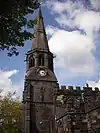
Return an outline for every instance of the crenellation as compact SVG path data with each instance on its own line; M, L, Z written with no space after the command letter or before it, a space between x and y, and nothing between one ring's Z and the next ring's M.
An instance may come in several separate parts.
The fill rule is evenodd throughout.
M77 86L75 87L76 91L81 91L81 87L79 86Z
M99 92L99 88L97 87L94 88L96 92Z
M88 92L92 91L92 87L83 87L83 91L86 92Z
M66 90L66 86L62 85L61 88L62 90Z
M73 91L74 89L74 87L72 86L68 86L68 90Z
M99 88L98 87L92 88L94 87L88 87L74 86L68 86L62 85L58 88L65 91L74 91L72 92L76 91L75 92L88 93L90 94L91 92L91 94L96 92L100 92ZM83 89L82 90L82 88L83 88Z

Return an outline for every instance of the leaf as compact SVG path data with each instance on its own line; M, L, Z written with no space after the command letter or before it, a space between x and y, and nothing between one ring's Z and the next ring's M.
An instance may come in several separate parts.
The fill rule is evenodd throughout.
M26 15L34 13L34 10L38 8L39 6L39 1L37 0L6 0L1 0L0 3L0 50L6 50L8 51L7 55L11 57L12 55L16 55L17 56L19 54L17 50L18 47L24 46L24 43L25 41L33 38L33 34L29 32L28 33L28 28L33 28L36 23L36 19L34 20L28 20L28 16L27 18ZM6 6L6 11L5 9Z
M15 100L14 98L13 100L13 95L17 95L14 93L8 93L7 95L3 97L1 95L0 98L0 133L17 133L19 132L20 116L21 111L20 113L20 111L21 101L18 101L16 96Z

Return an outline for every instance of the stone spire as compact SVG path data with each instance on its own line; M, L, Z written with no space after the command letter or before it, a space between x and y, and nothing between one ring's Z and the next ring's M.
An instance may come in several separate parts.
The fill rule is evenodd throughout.
M34 36L35 36L32 43L32 51L33 49L36 50L34 49L49 51L49 48L47 39L45 29L42 15L41 8L39 8L39 11L37 19L37 24L35 29Z

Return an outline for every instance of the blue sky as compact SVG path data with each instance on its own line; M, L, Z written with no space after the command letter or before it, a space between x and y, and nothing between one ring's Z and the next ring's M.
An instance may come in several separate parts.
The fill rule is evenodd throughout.
M55 72L57 77L60 84L67 85L77 85L84 86L86 82L88 82L90 86L100 86L100 31L100 0L57 0L53 1L53 0L50 1L46 0L45 4L43 5L42 6L42 11L44 19L44 22L48 38L50 49L56 56L55 60L54 61ZM24 48L19 48L20 53L19 56L7 57L6 55L6 51L4 51L0 52L1 61L0 64L0 86L3 90L4 87L4 92L16 90L20 96L22 94L23 86L25 71L25 54L31 47L32 41L27 41L26 40ZM38 10L32 15L27 17L29 18L33 18L37 15Z

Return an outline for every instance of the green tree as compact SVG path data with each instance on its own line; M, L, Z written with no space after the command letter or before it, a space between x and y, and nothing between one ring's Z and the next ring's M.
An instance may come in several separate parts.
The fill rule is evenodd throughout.
M37 0L0 0L0 50L7 50L8 52L8 56L17 55L18 55L17 47L24 46L24 41L27 40L31 39L33 38L33 34L27 31L28 28L33 28L35 23L36 23L36 20L29 20L26 16L26 15L31 14L33 14L35 9L37 9L39 6L39 1Z
M20 113L21 102L16 99L18 98L13 98L14 95L10 93L8 95L3 97L1 95L0 98L0 133L19 133L20 121L20 117L21 111Z

